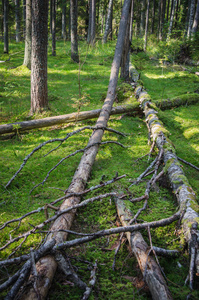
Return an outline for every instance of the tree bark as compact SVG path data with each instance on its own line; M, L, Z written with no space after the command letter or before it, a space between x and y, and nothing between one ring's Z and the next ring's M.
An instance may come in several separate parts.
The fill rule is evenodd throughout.
M108 36L110 32L110 29L111 25L110 27L111 23L110 25L111 19L111 15L113 3L113 0L109 0L108 10L106 22L104 35L103 39L103 43L106 43L107 41Z
M149 16L149 12L150 0L148 0L147 4L146 19L145 29L144 44L144 51L146 51L147 43L147 38L148 30Z
M197 6L194 19L192 30L192 36L195 36L193 35L197 32L199 21L199 0L197 0Z
M65 42L66 38L66 0L62 0L62 38Z
M23 0L23 37L25 40L26 28L26 0Z
M77 0L70 0L70 10L71 28L71 58L73 61L78 63L79 62L78 47L77 27L77 13L78 9L77 7L78 5Z
M25 130L29 130L38 128L49 127L55 125L73 122L95 118L96 118L100 115L101 109L96 109L98 110L87 111L76 113L74 113L52 117L41 119L27 121L12 123L14 124L8 124L0 125L0 134L2 134L14 132L21 132ZM112 108L110 115L129 113L136 112L140 112L139 106L140 105L136 103L131 105L125 106L119 106Z
M20 0L15 0L15 15L16 31L16 41L17 43L20 42Z
M111 70L109 85L106 98L99 117L96 124L96 127L106 127L112 107L115 98L115 94L118 77L119 70L123 47L124 39L127 23L126 16L129 10L131 0L125 0L122 13L118 38L116 46L115 53ZM82 157L78 167L75 173L72 181L67 191L68 193L73 192L77 193L83 191L85 187L86 183L91 171L91 169L98 151L98 145L91 147L85 151ZM42 276L42 280L39 283L37 287L39 291L41 296L41 300L45 299L46 297L52 281L57 267L57 264L53 256L43 257L37 264L37 270L38 274ZM73 212L66 214L57 218L53 225L52 224L51 230L64 229L69 229L71 226L76 213L75 209ZM101 142L103 134L103 129L97 129L92 134L88 143L88 146L92 144L97 142ZM48 235L47 241L53 238L55 239L57 243L63 242L67 237L67 233L63 232L57 232L57 233ZM80 202L80 197L72 197L65 200L61 206L59 210L63 210L67 207L76 204ZM27 300L30 299L32 300L37 299L37 295L34 289L30 289L22 298Z
M56 0L51 0L52 2L52 56L56 56Z
M24 60L23 64L29 68L30 70L31 68L31 57L32 39L32 0L26 0L26 26L25 43Z
M191 34L191 32L193 24L194 18L195 4L195 0L191 0L190 12L189 19L188 28L187 37L190 38Z
M143 238L140 232L136 231L131 233L126 231L126 235L130 246L136 258L139 265L141 271L144 277L144 279L148 286L153 299L156 300L161 300L172 299L171 294L163 277L161 271L159 267L153 258L152 255L148 255L150 248L146 243ZM123 201L115 197L115 202L117 210L122 226L128 226L127 220L132 218L132 213L125 206Z
M39 112L48 107L47 86L47 55L48 33L48 0L42 0L38 1L36 0L32 0L32 50L31 73L31 113Z
M175 7L176 7L177 0L174 0L173 3L173 4L171 12L171 16L169 26L167 37L167 40L169 40L172 30L173 23L175 11Z
M4 53L7 53L8 55L9 49L8 34L8 0L4 0L4 14L3 19L4 23L3 21L4 25Z

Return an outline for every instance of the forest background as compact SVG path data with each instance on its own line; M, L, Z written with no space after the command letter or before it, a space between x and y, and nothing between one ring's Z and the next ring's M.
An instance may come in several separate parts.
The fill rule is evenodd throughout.
M0 87L0 115L2 124L100 108L106 95L111 65L113 58L121 12L122 3L118 1L113 2L111 10L111 22L107 24L108 14L108 1L95 1L95 17L89 19L91 4L86 1L78 1L77 37L78 45L78 63L71 56L71 38L70 5L68 1L50 1L48 25L48 108L30 115L30 71L24 64L25 13L24 15L25 1L4 1L0 3L2 41L0 45L1 60ZM187 103L199 93L198 65L199 50L198 27L198 17L199 1L133 1L131 52L131 62L140 74L140 82L146 89L153 100L171 99L177 97ZM70 183L80 158L79 154L61 165L44 185L38 187L30 194L31 189L45 178L47 172L65 155L85 146L90 134L88 130L79 135L72 137L70 141L48 157L43 157L50 149L36 154L8 189L4 186L19 167L27 154L39 144L53 138L62 138L68 133L83 126L94 125L96 121L88 120L22 133L16 125L16 135L7 137L3 136L1 142L1 223L20 216L61 196ZM70 250L68 254L75 269L84 281L89 281L90 266L97 258L98 262L97 282L90 299L116 299L120 297L127 299L133 295L134 299L151 299L137 265L124 240L116 261L115 271L111 270L115 251L119 242L119 235L115 235ZM129 189L135 198L144 193L146 181L137 186L129 187L131 181L139 176L148 166L148 158L138 159L149 152L150 147L147 143L147 131L141 115L112 116L109 122L110 127L126 133L126 137L117 137L111 133L106 133L105 138L124 143L126 149L121 148L117 145L104 145L99 152L88 183L89 188L101 182L113 178L117 172L128 177L108 188L104 188L104 192L118 191L125 194ZM180 230L175 230L176 223L166 227L151 230L153 243L164 248L179 249L181 256L173 259L161 258L160 263L167 277L172 294L174 299L184 299L188 295L194 299L198 298L198 279L196 278L193 292L184 283L188 273L189 265L188 251L180 240ZM177 155L196 165L198 164L198 121L199 109L197 104L158 112L159 116L171 135L170 139L175 145ZM97 204L93 203L79 210L72 229L76 231L91 232L101 229L119 226L114 202L109 199ZM150 221L168 217L176 211L177 205L173 196L162 186L157 185L151 193L148 208L140 217L143 221ZM83 292L64 279L64 275L57 275L49 295L50 299L65 299L66 293L70 299L79 299ZM121 78L118 83L115 105L129 105L135 100L132 88ZM45 236L43 232L30 237L27 242L21 245L17 251L17 256L28 251L34 245L39 245ZM183 168L194 191L198 193L198 172L183 163ZM28 217L15 233L16 236L44 219L44 214L34 217ZM5 52L4 4L8 2L8 47ZM1 245L4 245L15 226L12 226L1 232ZM17 242L1 252L1 259L5 258L21 244ZM1 269L2 281L14 270ZM143 205L138 203L131 208L134 212ZM56 15L56 26L53 31L53 19ZM107 42L105 39L106 23L108 27ZM89 26L89 21L95 20L95 26ZM96 196L101 192L91 192L91 196ZM147 27L147 2L149 15ZM90 261L87 267L83 261ZM143 235L149 239L147 231ZM94 28L94 37L90 32Z

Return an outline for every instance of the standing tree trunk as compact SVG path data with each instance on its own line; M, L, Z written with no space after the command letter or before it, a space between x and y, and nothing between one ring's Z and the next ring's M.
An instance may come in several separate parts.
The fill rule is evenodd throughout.
M107 41L107 39L111 29L111 21L112 21L111 17L113 2L113 0L109 0L109 3L107 16L105 30L103 39L103 43L106 43Z
M42 111L48 107L47 81L47 54L48 32L48 0L32 0L32 50L31 73L31 113Z
M155 3L156 5L156 0L153 0L152 16L151 30L151 34L154 34L154 30L155 18L155 5L156 7Z
M15 12L16 28L16 41L17 43L20 42L20 0L15 0Z
M62 38L65 42L66 38L66 0L62 0Z
M130 29L128 30L130 30L129 34L130 38L130 44L132 42L133 30L133 22L134 18L133 20L134 16L134 0L132 0L131 8L130 17Z
M4 15L3 19L4 23L3 21L4 25L4 53L7 53L8 55L9 50L8 35L8 4L9 0L4 0Z
M56 0L52 0L52 56L56 56Z
M73 61L78 63L79 62L78 47L77 27L77 16L78 8L77 10L78 3L77 5L77 0L70 0L70 10L71 28L71 58Z
M144 45L144 51L146 51L147 43L147 38L148 30L149 16L149 12L150 0L148 0L147 6L146 19L145 30Z
M175 11L175 7L176 7L177 0L174 0L173 3L171 14L170 22L167 36L167 40L169 40L172 30L173 23Z
M100 127L106 127L115 97L116 88L118 79L118 76L122 53L127 23L127 18L124 17L128 15L131 0L125 0L122 13L117 43L115 50L115 53L112 65L109 85L106 98L99 117L96 124L96 129L91 136L89 141L88 146L94 143L100 143L103 135L104 130ZM38 281L37 292L29 284L29 288L21 298L25 300L38 300L38 292L41 300L45 299L57 268L57 263L54 257L49 255L44 257L36 264L37 272L41 279ZM81 192L85 189L86 183L88 179L99 148L99 144L88 148L84 153L70 185L66 193L76 193ZM73 210L71 213L65 214L57 218L50 230L56 233L49 234L46 241L50 241L53 237L57 243L62 242L67 239L67 232L64 232L65 228L67 231L71 226L77 210ZM80 202L80 197L75 196L65 200L59 209L62 210L69 206L77 204ZM57 230L58 228L64 231Z
M167 7L167 16L166 19L168 23L169 17L169 10L170 4L170 0L168 0Z
M145 18L146 6L146 0L142 0L141 3L141 11L140 26L140 35L142 38L144 31Z
M197 30L199 22L199 0L197 0L197 6L194 20L192 30L192 37L197 31Z
M23 0L23 37L25 41L26 26L26 0Z
M96 0L91 0L92 4L91 9L91 33L90 44L93 45L94 45L95 41L96 27L96 21L95 23L96 15Z
M195 0L191 0L190 12L189 19L188 28L187 37L190 38L193 24L194 18L195 4Z
M31 68L31 56L32 34L32 0L26 0L26 28L25 43L24 60L23 64L29 68L30 70Z

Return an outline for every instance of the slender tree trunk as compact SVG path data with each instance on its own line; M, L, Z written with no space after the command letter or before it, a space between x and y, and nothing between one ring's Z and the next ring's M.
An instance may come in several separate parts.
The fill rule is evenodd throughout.
M170 0L168 0L167 7L167 18L166 19L168 23L169 17L169 12L170 4Z
M155 8L156 0L153 0L152 16L151 30L151 34L154 34L154 30L155 18Z
M87 43L90 44L91 40L91 29L92 15L92 0L89 0L89 11L88 26L87 39Z
M52 2L52 56L56 56L56 0L51 0Z
M149 18L149 14L150 0L148 0L147 6L146 17L145 31L144 44L144 51L146 51L147 44L147 40L148 28Z
M32 0L32 49L31 72L31 113L39 112L48 107L47 81L47 55L48 33L48 0Z
M189 19L188 28L187 37L190 38L191 34L191 32L193 24L194 19L195 5L195 0L191 0L190 12Z
M130 17L130 34L129 32L130 39L130 43L132 40L133 32L133 28L134 14L134 0L132 0L131 8Z
M92 2L91 11L92 15L91 20L91 39L90 41L91 45L94 45L95 41L96 29L96 21L95 23L96 17L96 0L91 0Z
M162 0L159 0L158 5L158 27L157 34L157 38L160 39L161 35L161 10L162 6L161 8Z
M99 117L96 124L96 127L106 127L115 97L115 93L118 79L118 76L122 53L127 23L127 19L124 17L128 15L130 7L131 0L125 0L123 8L118 37L115 53L111 70L109 85L106 98ZM68 192L75 192L75 193L83 191L90 174L99 146L95 146L91 147L84 152L79 165L75 173L72 181L67 191ZM36 265L38 274L41 278L38 282L37 289L41 295L40 299L44 300L46 297L55 273L57 268L57 264L53 256L48 255L48 256L42 258ZM55 234L48 235L47 240L48 241L54 238L57 243L62 242L67 239L67 232L58 232L57 228L65 230L70 228L74 219L76 211L75 210L70 213L65 214L57 218L51 228L52 231L55 230ZM96 129L93 133L89 140L88 145L101 142L104 129ZM30 284L29 288L21 298L25 300L34 300L38 299L37 294ZM64 201L60 208L62 210L69 206L80 203L80 197L71 197Z
M71 59L74 61L78 63L79 62L78 47L77 27L77 15L78 7L77 9L78 3L77 5L77 0L70 0L70 9L71 27Z
M4 19L3 17L4 23L4 53L8 53L9 51L8 33L8 6L9 0L4 0Z
M191 0L188 0L188 5L186 18L185 29L185 36L187 37L188 28L189 22L190 12L191 4Z
M16 41L17 43L20 42L20 0L15 0L15 14L16 30Z
M26 0L23 0L23 37L25 41L26 26Z
M141 0L141 11L140 26L140 35L142 38L144 31L145 18L146 8L146 0Z
M23 64L26 66L30 69L31 69L31 58L32 34L32 0L26 0L26 28L25 43L24 60Z
M197 32L199 21L199 0L197 0L197 6L194 20L192 30L192 36Z
M106 43L107 41L108 36L110 32L111 26L111 20L112 22L111 17L113 2L113 0L109 0L108 10L105 29L103 40L103 43Z
M173 5L171 15L170 21L169 28L167 36L167 40L169 40L172 30L173 23L175 11L177 0L174 0L173 3Z
M66 38L66 0L62 0L62 38L65 42Z

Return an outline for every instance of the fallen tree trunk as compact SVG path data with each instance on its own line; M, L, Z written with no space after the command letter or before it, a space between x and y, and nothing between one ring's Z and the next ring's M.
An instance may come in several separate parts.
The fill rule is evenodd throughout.
M192 188L189 184L187 179L177 158L174 147L172 143L168 138L169 133L164 127L162 123L159 119L157 115L157 111L155 111L149 95L140 85L136 87L135 94L144 112L150 135L155 143L158 149L163 149L164 171L168 176L169 181L174 194L175 194L179 205L182 212L184 212L181 222L185 241L188 243L189 249L195 248L194 260L191 258L195 265L198 274L199 271L199 248L197 243L193 242L192 237L193 236L192 232L193 226L197 236L199 236L199 232L197 229L199 218L198 211L199 211L195 193ZM190 256L192 251L190 249Z
M158 265L149 253L150 248L144 240L140 232L138 230L133 232L125 232L130 246L138 262L139 266L144 278L144 280L147 284L151 293L153 299L157 300L161 300L172 299L171 294L163 277L160 269ZM132 214L125 206L124 202L118 198L114 197L118 215L123 226L127 226L129 225L127 221L132 218Z
M96 109L98 110L85 111L77 113L73 113L64 115L57 116L34 120L18 122L9 124L6 124L0 125L0 134L4 134L8 133L19 132L26 130L36 129L37 128L50 127L50 126L79 121L95 118L99 117L101 110L102 109ZM110 114L112 115L128 113L140 111L138 103L132 103L134 104L121 106L113 107Z
M119 69L123 47L125 33L126 29L127 21L125 17L128 13L131 1L132 0L125 0L122 12L117 43L116 46L115 53L111 70L110 80L107 95L99 117L96 124L96 127L106 127L112 107L115 97L115 93L117 84ZM37 273L40 279L37 288L37 292L32 288L29 289L19 298L28 300L29 299L34 300L38 299L38 293L41 300L45 299L57 268L57 263L53 256L49 255L39 260L39 261L36 265L37 269ZM99 145L96 145L85 151L83 155L69 187L67 191L69 193L78 193L84 190L87 181L89 176L96 156L98 151ZM74 218L76 210L75 210L57 218L50 230L55 233L48 235L47 240L48 241L54 238L57 244L66 240L67 236L67 232L57 232L61 229L70 229ZM103 134L103 129L96 129L93 133L88 143L88 146L92 144L98 143L101 141ZM68 207L80 203L80 197L71 197L64 201L59 210L63 210Z

